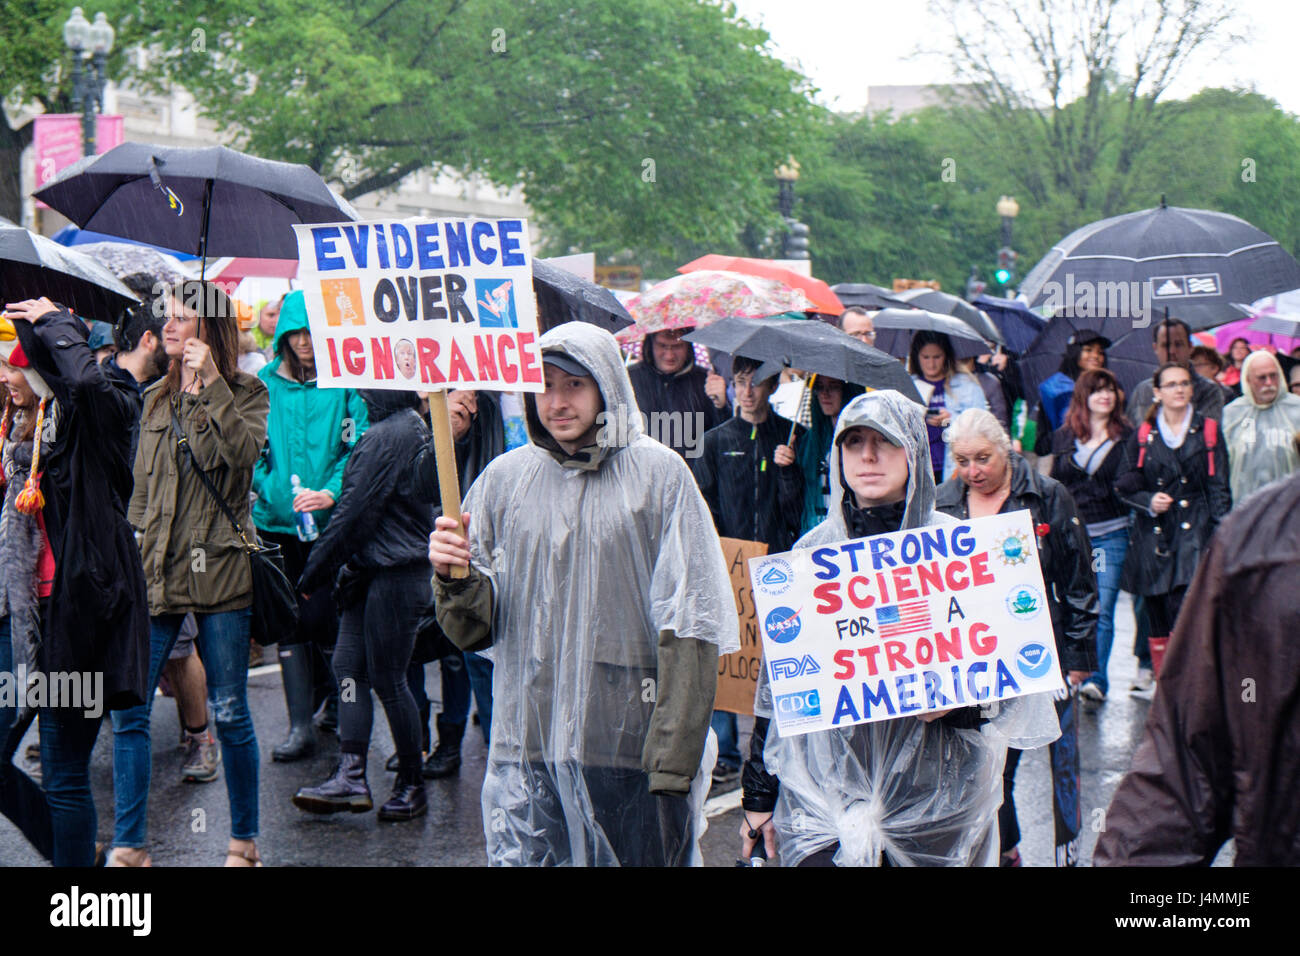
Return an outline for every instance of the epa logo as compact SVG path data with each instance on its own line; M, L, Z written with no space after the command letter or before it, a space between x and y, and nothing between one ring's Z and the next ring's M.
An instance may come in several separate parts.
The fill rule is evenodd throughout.
M756 586L761 593L772 596L779 596L789 591L793 583L793 570L790 564L783 559L773 558L760 563L755 574Z
M776 643L781 644L792 642L799 634L802 627L799 618L800 611L790 609L786 607L777 607L765 617L764 626L768 637Z
M787 723L796 722L806 722L820 717L821 713L819 692L816 688L806 691L776 696L775 703L777 713L783 717Z
M819 673L821 669L815 660L811 655L805 655L800 659L795 657L773 660L771 664L771 668L773 680L795 678L806 675L813 675Z
M1019 620L1030 620L1036 617L1041 613L1044 604L1042 594L1035 588L1028 585L1020 585L1013 588L1008 594L1005 600L1006 607L1013 617Z
M1053 662L1051 653L1043 643L1031 642L1022 646L1017 652L1015 660L1017 667L1026 678L1033 679L1044 677L1049 671Z

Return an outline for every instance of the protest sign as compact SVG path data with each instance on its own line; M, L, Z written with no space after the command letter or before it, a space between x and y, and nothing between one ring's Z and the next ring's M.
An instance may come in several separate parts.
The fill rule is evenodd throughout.
M740 650L719 657L717 692L714 705L715 709L745 715L752 715L755 690L763 658L748 569L748 560L767 554L767 544L723 537L719 539L730 573L740 627Z
M1063 688L1030 511L1022 511L878 536L752 559L750 574L779 730L785 736L1009 699Z
M299 276L304 293L314 349L319 386L432 391L455 388L542 392L544 388L526 220L440 219L295 225L300 259Z

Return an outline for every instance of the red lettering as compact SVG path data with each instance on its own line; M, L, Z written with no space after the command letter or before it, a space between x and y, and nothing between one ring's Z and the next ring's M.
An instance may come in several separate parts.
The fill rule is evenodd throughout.
M874 603L874 598L867 590L869 586L869 579L861 574L851 578L848 583L848 598L856 607L863 609L871 607ZM859 588L868 592L863 596L859 596Z
M920 636L914 646L914 653L918 664L929 664L933 658L934 652L933 646L929 639ZM924 658L922 655L924 651Z
M957 560L947 565L945 572L945 577L949 590L963 590L969 586L969 581L964 573L965 569L965 563Z
M935 632L935 642L939 662L946 662L951 659L961 660L963 657L960 636L960 630L957 626L951 629L950 637L945 637L942 632Z
M913 666L904 653L907 645L901 641L885 641L884 645L888 666L891 671L903 668L909 669Z
M944 588L942 574L936 561L932 561L927 564L921 564L916 566L922 596L927 596L935 591L942 592Z
M517 349L514 340L508 335L500 335L497 339L496 348L501 377L501 381L506 384L513 384L518 380L519 372L518 366L508 358L506 353L507 347L511 349Z
M969 641L972 648L977 655L985 656L992 653L996 650L997 642L996 636L991 634L986 638L981 638L982 634L989 631L989 627L982 623L975 623L970 626L969 633Z
M371 338L371 358L375 379L394 379L394 364L391 341L387 339Z
M497 376L497 367L491 344L490 335L477 335L474 340L479 380L495 380Z
M522 372L521 378L522 382L543 383L543 376L541 368L537 363L534 356L530 353L529 348L533 343L534 333L520 332L518 336L518 346L521 358Z
M889 594L890 594L884 573L877 572L876 577L880 599L883 604L887 604L892 603Z
M840 581L831 581L820 584L813 588L813 595L823 603L817 606L816 610L817 614L832 614L837 612L842 608L843 604L838 592Z
M877 675L876 657L880 650L879 644L857 649L857 654L867 659L869 676L873 676Z
M474 382L474 377L464 356L454 338L451 343L451 351L449 361L449 382Z
M335 340L331 338L327 340L328 351L330 362L332 375L338 378L341 374Z
M359 338L352 337L344 340L342 344L342 352L343 364L347 372L354 375L363 374L365 370L364 345Z
M911 567L900 567L892 570L892 575L895 587L895 599L899 601L915 598L919 596L911 580Z
M437 367L436 360L439 353L439 345L436 339L420 338L416 340L419 353L420 373L421 381L426 384L440 384L446 380Z
M836 672L833 676L836 680L843 680L852 678L855 672L855 667L851 659L854 652L849 649L843 649L833 653L833 660L844 670Z
M972 573L972 583L977 586L995 583L995 574L990 573L987 568L988 552L970 557L970 566Z

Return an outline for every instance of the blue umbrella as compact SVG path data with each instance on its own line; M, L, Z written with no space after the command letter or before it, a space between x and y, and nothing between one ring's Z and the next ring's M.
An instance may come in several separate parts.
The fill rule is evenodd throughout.
M1045 327L1046 320L1030 309L1021 300L979 295L972 302L987 314L1002 334L1008 351L1019 354L1027 350Z

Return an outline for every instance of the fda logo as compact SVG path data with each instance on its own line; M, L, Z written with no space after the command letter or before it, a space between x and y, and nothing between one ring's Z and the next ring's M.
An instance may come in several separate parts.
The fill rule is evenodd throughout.
M821 669L813 657L806 654L801 658L790 658L778 659L771 662L771 667L773 680L795 678L806 675L813 675L819 673Z
M781 558L773 558L761 563L756 570L755 577L758 589L761 593L773 596L779 596L790 590L793 580L793 570L790 564Z
M781 695L775 697L776 712L786 719L785 723L804 722L821 717L819 690L814 689L801 692Z

